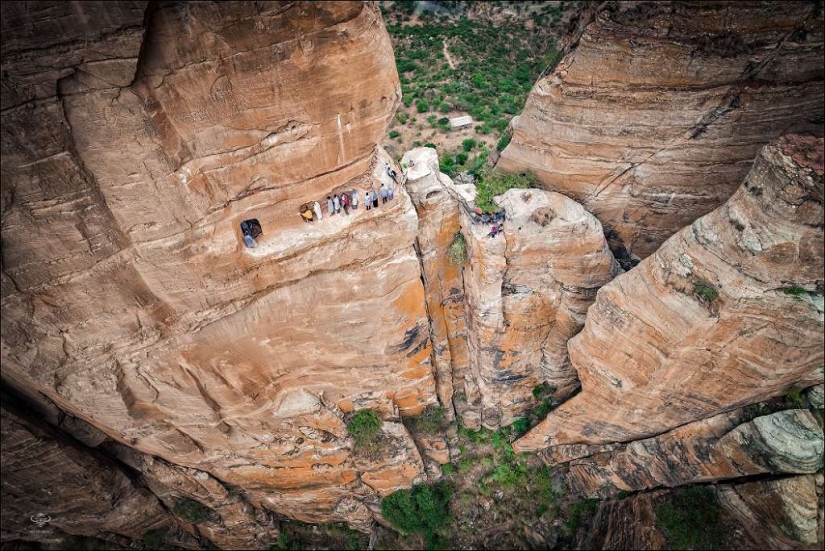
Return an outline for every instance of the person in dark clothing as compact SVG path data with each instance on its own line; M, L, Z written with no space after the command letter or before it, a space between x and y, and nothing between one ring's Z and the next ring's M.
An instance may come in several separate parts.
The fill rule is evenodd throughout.
M345 193L341 193L340 198L341 204L344 210L346 215L349 215L349 211L350 199L349 194Z
M498 224L494 224L491 229L488 235L489 238L495 238L500 232Z
M371 192L372 196L372 202L373 208L377 208L378 206L378 194L373 188Z

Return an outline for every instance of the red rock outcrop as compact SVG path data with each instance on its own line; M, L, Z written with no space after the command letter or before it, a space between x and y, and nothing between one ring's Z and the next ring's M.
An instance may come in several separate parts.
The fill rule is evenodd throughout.
M599 218L609 235L612 249L645 257L654 252L668 237L715 208L731 196L746 175L760 147L788 130L822 132L825 98L823 91L823 10L815 2L613 2L591 3L582 13L578 31L568 36L561 62L535 84L522 114L514 120L512 139L497 165L507 171L533 171L546 189L560 192L578 201Z
M2 358L4 378L46 395L65 411L89 423L116 442L244 490L249 498L275 511L309 521L351 521L364 528L373 514L360 504L376 494L354 460L342 413L355 407L379 407L386 415L415 413L437 400L423 289L415 250L417 220L410 198L400 189L391 203L305 224L297 214L301 204L355 188L362 192L385 181L385 154L375 147L401 98L391 45L375 4L358 2L195 3L103 4L70 2L62 5L3 3L2 192ZM378 470L387 473L385 487L411 484L422 467L418 454L385 455ZM245 249L238 224L249 217L259 219L264 231L255 248ZM396 437L413 443L403 430Z
M521 451L571 444L600 444L631 441L659 434L672 428L779 394L791 385L810 386L822 380L823 348L823 139L790 135L764 147L744 183L727 203L669 239L656 253L600 289L583 331L569 342L570 356L582 382L583 392L553 411L548 418L513 446Z

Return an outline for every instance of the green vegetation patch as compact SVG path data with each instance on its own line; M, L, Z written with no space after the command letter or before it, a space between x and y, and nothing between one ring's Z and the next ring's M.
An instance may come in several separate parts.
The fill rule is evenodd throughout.
M447 255L451 264L461 266L466 261L467 255L466 240L461 232L456 232L453 240L447 250Z
M493 198L504 193L510 189L521 189L535 187L536 179L531 173L518 174L505 172L497 169L482 170L478 175L478 180L476 183L477 193L475 203L484 212L495 212L498 208L493 201Z
M790 386L786 391L785 396L788 401L795 409L799 409L804 407L805 403L805 399L803 395L803 389L795 386Z
M216 513L210 508L195 500L188 498L179 498L172 507L172 512L176 515L188 521L196 524L211 519Z
M442 483L434 486L422 485L416 486L409 490L399 490L384 498L381 505L383 517L391 523L398 530L407 534L423 534L428 550L442 547L444 543L443 537L437 531L448 526L451 520L448 504L451 496L448 486Z
M361 409L354 413L347 424L348 433L353 437L356 447L366 447L374 443L381 430L383 423L381 416L375 410L369 409Z
M798 298L803 296L809 292L805 288L795 285L781 289L785 294L793 297L798 299Z
M596 499L585 499L574 504L569 511L569 517L566 523L566 527L571 535L574 539L578 531L584 520L592 518L598 507L599 501Z
M655 505L656 521L657 526L664 532L672 549L682 550L691 549L721 549L720 525L721 509L715 491L707 486L692 486L674 492L666 500Z
M424 409L422 413L416 416L407 418L404 421L411 431L417 434L422 434L433 435L442 433L446 428L448 424L444 407L440 405L429 405Z
M694 291L697 296L707 303L712 303L719 295L719 294L715 286L707 280L701 279L694 284Z

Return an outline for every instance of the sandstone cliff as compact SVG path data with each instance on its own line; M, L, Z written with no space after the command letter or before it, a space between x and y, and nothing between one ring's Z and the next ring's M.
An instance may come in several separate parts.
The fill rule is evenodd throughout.
M540 190L510 190L498 199L506 218L502 225L503 235L490 239L490 225L473 221L475 190L473 185L456 185L445 175L438 172L437 152L428 148L417 148L405 154L401 163L413 164L406 172L407 186L419 211L421 232L419 236L429 307L435 331L446 321L446 334L455 341L466 332L469 349L468 363L463 345L449 344L460 353L452 361L457 408L466 426L495 428L508 424L534 404L531 391L539 383L548 381L559 398L567 397L578 384L567 353L567 340L581 329L588 308L600 286L609 281L621 270L607 247L600 223L577 203L559 194ZM460 232L461 248L467 248L462 277L458 274L446 252ZM464 320L454 304L464 307ZM434 335L435 344L444 338ZM442 312L446 303L451 308Z
M726 204L670 238L656 253L600 289L583 331L570 341L570 357L582 382L583 392L551 413L544 422L515 444L522 451L571 444L603 444L635 440L658 434L684 424L765 399L793 385L810 386L823 380L823 139L791 135L764 147L743 185Z
M366 504L388 489L410 484L424 467L404 426L388 423L386 438L402 442L401 451L366 465L353 455L343 413L356 407L379 407L390 422L436 401L423 289L413 245L418 224L412 202L400 190L393 202L375 210L328 217L309 226L298 217L299 205L341 191L381 185L386 157L375 147L400 101L400 90L390 43L376 6L359 2L308 3L120 3L116 5L72 2L56 7L46 3L3 3L2 172L2 359L4 380L43 395L118 443L182 468L182 477L192 468L241 491L255 504L305 520L348 520L364 528L374 516ZM253 250L243 247L239 223L258 218L265 232Z
M605 2L590 4L580 17L578 30L567 37L562 61L535 84L522 114L513 121L513 137L497 165L508 171L534 171L546 189L558 191L580 202L603 223L614 251L646 258L670 236L723 203L737 189L761 146L789 130L811 130L821 136L825 112L823 90L823 9L815 2Z

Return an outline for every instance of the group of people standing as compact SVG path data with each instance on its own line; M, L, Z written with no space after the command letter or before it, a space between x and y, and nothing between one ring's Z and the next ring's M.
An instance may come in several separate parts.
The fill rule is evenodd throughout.
M332 216L338 214L343 210L346 215L350 215L350 209L357 210L361 202L360 195L357 189L353 189L349 191L332 195L326 197L327 209L327 215ZM367 210L379 207L379 196L383 204L394 199L394 191L393 186L382 183L378 191L372 187L364 192L364 203ZM316 200L312 205L308 204L302 205L300 209L300 215L307 223L322 219L324 214L320 203Z
M489 232L487 237L494 238L502 232L503 228L501 223L505 220L505 214L503 210L498 211L494 213L483 213L479 207L477 206L472 218L474 222L484 224L492 224L490 232Z

